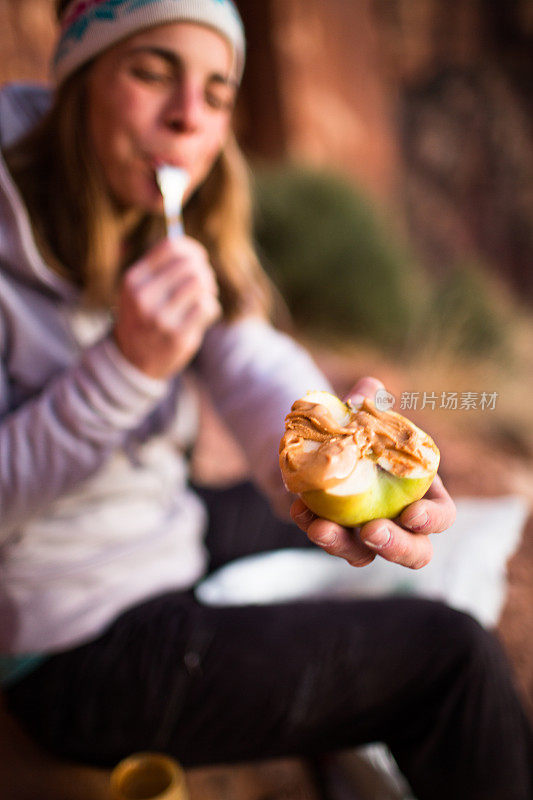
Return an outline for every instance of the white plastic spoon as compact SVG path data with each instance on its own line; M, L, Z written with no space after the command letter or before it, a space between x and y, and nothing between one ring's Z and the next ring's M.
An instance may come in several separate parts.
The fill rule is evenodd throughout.
M157 181L164 200L164 206L168 238L175 239L180 238L184 235L184 231L182 215L183 197L189 181L189 174L185 169L166 164L157 167L156 173Z

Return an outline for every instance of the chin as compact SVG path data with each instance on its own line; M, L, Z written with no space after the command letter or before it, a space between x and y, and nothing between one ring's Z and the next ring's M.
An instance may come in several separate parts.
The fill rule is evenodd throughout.
M115 196L120 206L126 209L136 210L140 212L154 214L163 214L163 200L159 191L156 187L151 187L143 186L141 187L132 187L130 191L115 192Z
M164 210L162 198L160 197L153 199L148 198L140 199L132 205L140 211L151 214L160 215L164 215Z

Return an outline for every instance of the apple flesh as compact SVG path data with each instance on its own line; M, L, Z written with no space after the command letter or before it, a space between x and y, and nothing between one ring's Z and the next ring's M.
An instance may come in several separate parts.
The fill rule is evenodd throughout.
M289 491L295 491L316 515L348 527L354 527L376 518L394 518L408 505L423 497L436 475L440 457L439 451L430 437L405 418L393 411L377 412L370 402L366 401L360 409L350 406L328 392L309 392L302 400L325 412L331 438L318 441L300 434L285 434L280 446L280 465L285 483ZM371 429L365 423L367 413L372 417L371 422L375 429L382 423L386 426L391 424L402 433L401 441L410 440L412 453L405 459L395 450L393 441L382 434L372 441L387 441L387 447L373 447L370 440L365 438ZM309 465L313 466L314 457L323 459L321 463L332 462L327 452L331 442L344 441L345 452L354 457L345 459L336 476L329 472L325 481L320 471L306 469ZM291 447L295 448L300 461L293 462L286 456ZM304 476L294 470L295 463L301 465ZM399 450L404 448L405 444L398 443ZM290 431L289 415L286 422ZM335 435L335 424L340 431ZM317 486L311 485L315 478Z

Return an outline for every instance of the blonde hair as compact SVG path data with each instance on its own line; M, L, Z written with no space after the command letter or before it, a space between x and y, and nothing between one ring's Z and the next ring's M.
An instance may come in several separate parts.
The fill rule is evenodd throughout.
M110 196L100 166L93 153L87 133L86 114L86 86L90 64L77 71L58 88L50 111L30 134L5 151L6 162L28 208L38 246L49 265L80 288L85 302L93 306L109 306L114 304L120 276L128 266L164 235L164 221L160 215L119 211ZM248 167L233 135L231 135L206 179L187 203L184 214L186 232L206 246L219 283L221 300L225 318L232 319L247 313L269 314L272 309L273 288L260 265L253 246L251 197ZM66 4L60 0L57 4L59 16Z

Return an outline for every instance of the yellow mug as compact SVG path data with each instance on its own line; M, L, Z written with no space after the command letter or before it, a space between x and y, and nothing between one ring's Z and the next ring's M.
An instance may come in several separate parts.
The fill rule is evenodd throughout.
M184 772L180 765L172 758L162 754L154 753L138 753L127 758L118 764L111 774L111 797L115 800L188 800L188 795Z

